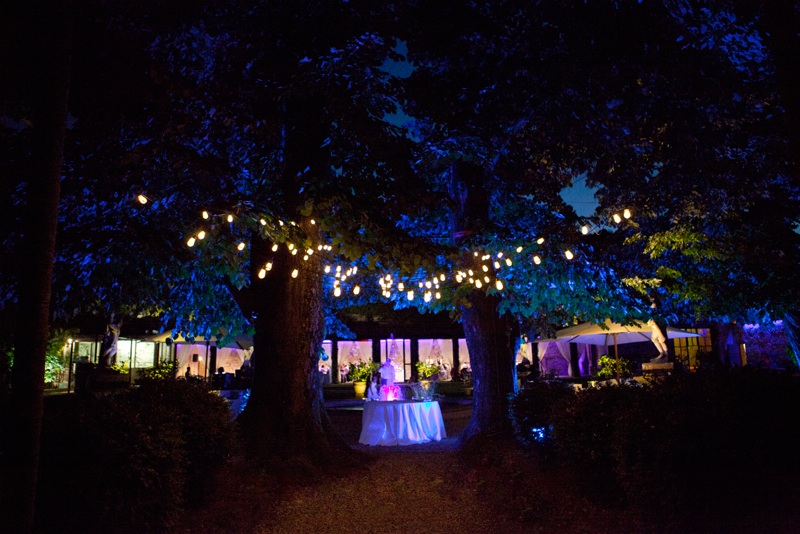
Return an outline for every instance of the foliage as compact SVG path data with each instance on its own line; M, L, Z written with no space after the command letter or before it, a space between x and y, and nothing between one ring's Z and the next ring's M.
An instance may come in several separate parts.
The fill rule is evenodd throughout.
M377 364L373 362L358 361L360 362L351 362L349 365L348 379L354 382L369 381L378 368Z
M665 520L680 509L692 521L702 521L704 516L714 517L789 500L800 469L796 454L800 441L800 391L796 378L790 375L747 368L731 369L724 368L709 372L679 374L654 382L648 388L610 387L584 390L555 410L553 418L555 446L561 458L574 468L591 494L615 496Z
M53 397L48 399L43 430L40 502L49 511L38 518L41 530L96 532L162 532L174 527L181 511L188 504L197 501L208 488L211 471L228 457L235 446L235 430L226 401L202 388L183 381L151 381L141 387L101 396L83 396Z
M620 378L628 378L633 376L632 363L625 358L619 358L618 360L607 355L601 355L598 360L598 371L597 376L604 379L617 378L618 373Z
M109 366L108 369L117 373L121 374L125 374L129 373L129 370L125 362L118 362L120 363L115 363Z
M163 363L157 367L154 366L140 370L139 380L167 380L176 378L177 368L177 363L171 361L169 362Z
M437 375L442 371L437 364L432 362L429 363L420 361L421 362L417 362L416 367L419 379L428 379Z
M510 417L517 440L527 447L541 450L548 449L552 446L552 432L553 426L552 413L556 410L562 409L562 405L569 401L576 394L571 384L561 381L534 380L525 384L525 387L512 397L509 404Z

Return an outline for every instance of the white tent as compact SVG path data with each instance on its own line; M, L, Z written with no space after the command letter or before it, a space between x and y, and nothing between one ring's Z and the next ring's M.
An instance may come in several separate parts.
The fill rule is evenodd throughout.
M646 324L636 323L632 325L624 325L607 320L600 324L588 322L584 323L558 331L555 338L535 340L539 345L539 359L543 359L548 343L556 343L566 360L569 353L566 343L571 343L606 346L614 345L615 353L618 359L617 345L621 344L641 342L656 342L662 333L654 323ZM666 339L696 337L701 335L671 327L666 327ZM656 341L653 340L654 332L656 333Z

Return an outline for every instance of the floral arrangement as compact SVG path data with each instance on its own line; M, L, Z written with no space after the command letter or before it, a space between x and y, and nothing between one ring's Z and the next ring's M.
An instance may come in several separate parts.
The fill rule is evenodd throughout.
M429 379L439 374L441 370L438 365L434 363L418 362L416 365L416 367L419 379Z
M361 361L357 363L350 363L349 365L348 378L354 382L369 381L373 373L377 372L377 365L373 362L367 362Z
M616 359L603 354L598 360L599 371L596 375L600 378L616 378L617 374L617 364ZM624 358L619 358L619 376L622 378L627 378L633 376L632 365L630 361Z

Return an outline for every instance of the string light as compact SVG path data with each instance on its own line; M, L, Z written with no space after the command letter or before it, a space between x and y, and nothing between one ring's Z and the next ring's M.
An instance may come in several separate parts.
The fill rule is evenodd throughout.
M327 274L328 273L330 273L331 269L330 265L326 265L324 268L324 272Z
M495 285L496 285L497 290L503 290L503 284L501 280L497 280Z
M313 219L311 219L310 222L311 225L316 225L316 221Z
M430 302L432 298L432 295L430 291L426 291L424 294L424 301L426 302Z
M495 269L500 269L500 263L497 261L495 261L494 264Z
M137 197L138 202L143 205L147 204L148 200L146 196L142 194L139 194Z
M334 290L334 295L335 297L339 297L341 294L341 288L339 287L335 287Z
M435 299L439 300L440 298L441 300L441 294L438 290L435 294Z
M353 289L353 293L354 295L358 295L360 292L360 287L359 285L355 285Z
M589 229L587 225L583 225L581 228L581 232L583 235L587 235L589 231Z
M262 226L266 226L267 223L265 219L261 218L260 221L259 221Z
M518 253L521 253L523 251L523 247L522 246L518 246L516 249L517 254Z
M565 256L567 260L571 260L574 258L574 254L570 250L566 250L564 253Z
M413 290L409 290L407 294L407 298L410 302L411 301L414 299L414 292Z
M631 212L630 210L626 208L623 212L623 216L625 219L629 219L631 216Z
M271 248L272 251L275 252L278 250L278 244L273 244L273 246Z
M541 263L541 259L538 255L534 255L533 258L533 262L537 265L539 265Z
M474 283L475 283L476 288L480 288L482 287L482 283L481 280L477 279L476 279Z
M238 250L240 251L244 250L245 246L246 246L244 242L240 242L237 247Z
M293 278L297 278L297 277L299 273L298 269L294 269L291 274L292 279Z
M264 279L267 273L267 270L263 268L259 271L258 276L259 279Z
M189 247L193 247L195 243L195 239L194 237L190 237L187 241L187 246Z
M402 292L403 290L404 292L404 284L401 282L399 282L397 286L398 291Z
M268 262L266 265L266 270L268 271L272 270L273 266L273 264L272 262Z
M545 242L545 239L542 237L536 240L537 244L541 245L542 244Z
M505 262L507 266L512 266L513 264L512 260L510 258L506 258Z
M620 223L622 219L621 218L619 214L615 213L614 215L613 213L613 219L616 224Z
M200 240L202 240L204 239L206 235L205 231L201 231L197 234L197 238Z
M233 216L229 214L227 217L227 221L228 223L232 223L233 221Z
M205 220L209 219L210 216L208 212L204 210L202 213L202 218Z

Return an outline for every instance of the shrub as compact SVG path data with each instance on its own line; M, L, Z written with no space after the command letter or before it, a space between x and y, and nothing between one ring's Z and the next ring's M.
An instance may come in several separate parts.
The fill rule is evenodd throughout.
M551 445L552 439L552 413L568 402L575 394L572 385L558 381L549 381L535 380L526 384L525 388L521 390L510 399L509 408L510 417L517 440L528 448L541 450Z
M235 434L226 402L202 388L184 381L152 381L144 386L96 396L61 396L48 398L43 431L40 488L37 509L47 511L37 516L38 530L96 532L162 532L174 526L183 507L203 492L211 470L222 462L234 444Z

